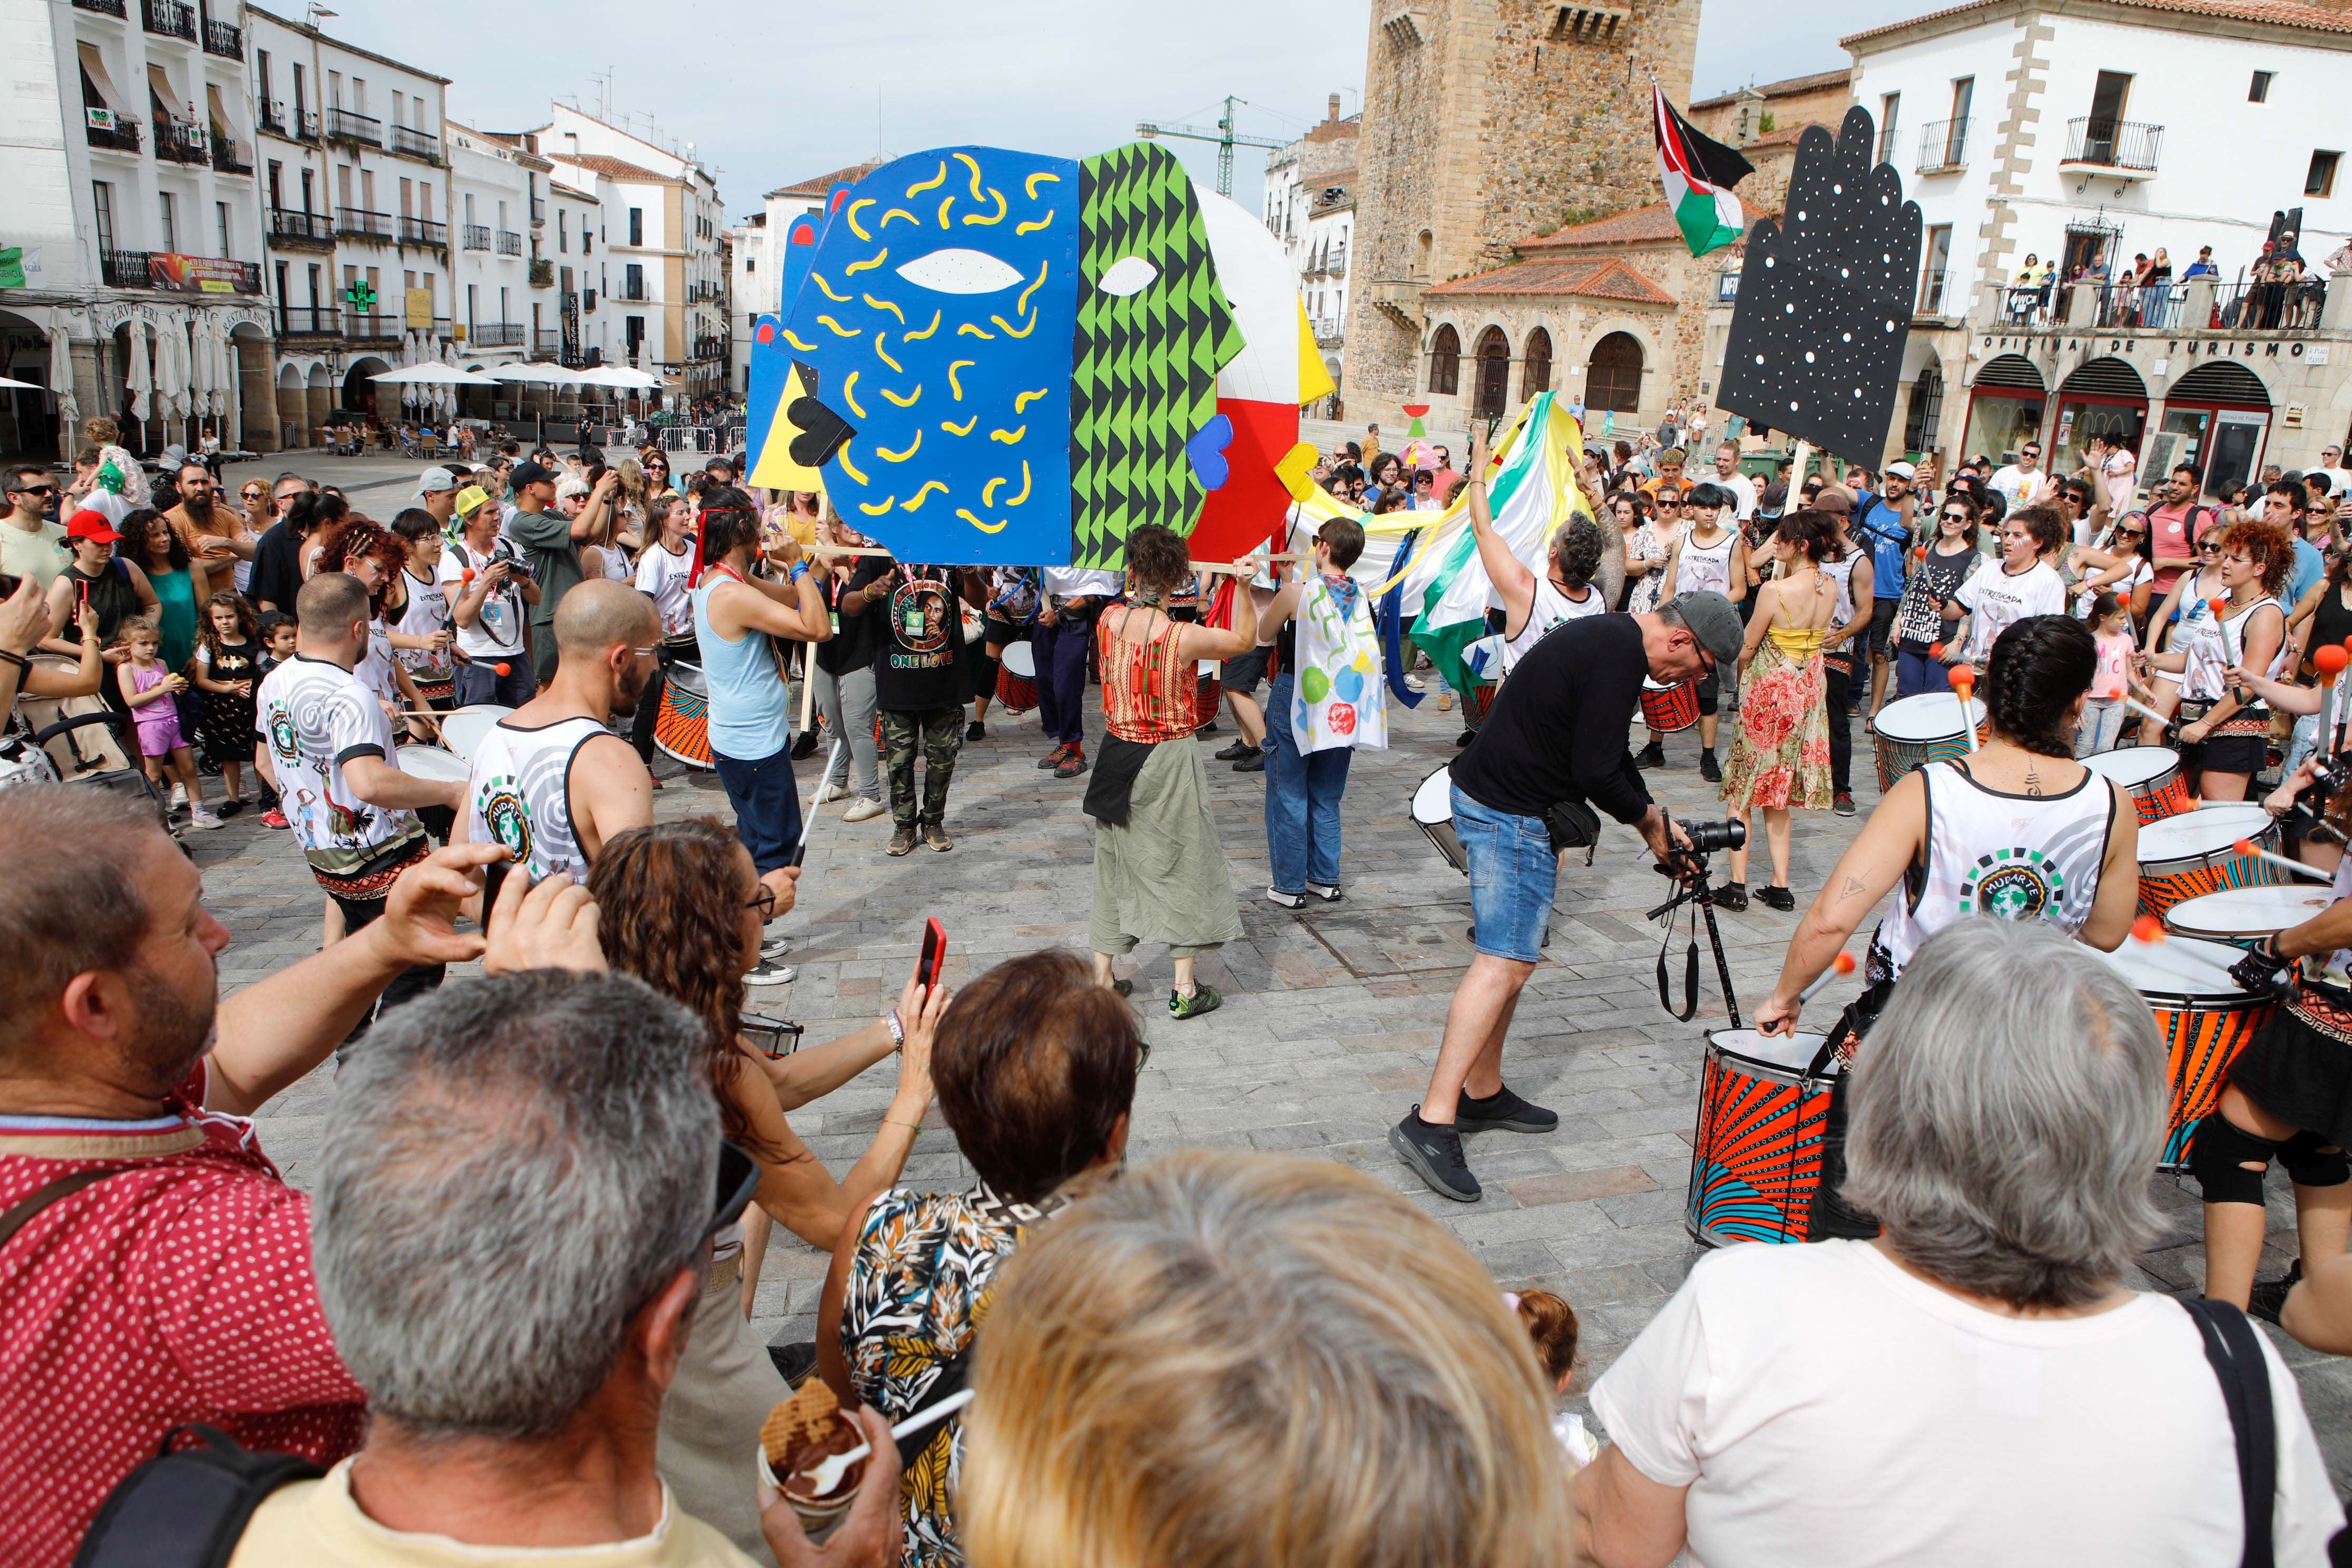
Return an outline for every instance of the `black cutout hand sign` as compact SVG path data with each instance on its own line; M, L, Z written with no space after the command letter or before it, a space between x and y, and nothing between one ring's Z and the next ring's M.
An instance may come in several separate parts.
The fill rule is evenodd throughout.
M1801 139L1781 226L1759 219L1748 238L1717 404L1761 426L1790 432L1831 453L1876 468L1885 452L1904 355L1921 248L1922 219L1917 204L1904 200L1899 176L1889 164L1872 165L1875 130L1867 110L1850 108L1834 143L1822 127L1808 128Z

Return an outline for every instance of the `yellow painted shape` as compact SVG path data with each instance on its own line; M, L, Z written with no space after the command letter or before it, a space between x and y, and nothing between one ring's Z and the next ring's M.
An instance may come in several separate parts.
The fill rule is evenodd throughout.
M887 333L877 332L875 352L879 359L895 372L904 374L904 367L900 363L887 353L883 345L887 341Z
M900 504L901 510L910 512L918 510L933 489L945 493L949 492L950 487L934 479L929 480L910 498Z
M1015 339L1024 339L1034 330L1038 319L1033 314L1025 318L1025 324L1016 329L1001 315L992 315L991 320L1007 335Z
M944 229L949 227L948 216L955 197L951 193L943 198L940 205L936 216L938 224Z
M1016 507L1024 503L1032 489L1032 478L1029 466L1024 459L1022 464L1022 487L1019 494L1010 499L1005 504L1009 507ZM994 493L998 487L1009 481L1009 477L998 476L991 479L983 488L982 498L983 505L994 507Z
M1016 416L1024 413L1028 403L1048 395L1049 389L1041 389L1017 394L1014 401Z
M912 394L903 397L891 389L882 388L880 394L884 398L897 406L903 408L913 406L919 399L921 389L919 383Z
M1310 473L1318 455L1316 447L1310 443L1301 441L1275 464L1275 473L1296 500L1306 501L1323 492L1313 482Z
M866 475L855 467L850 456L851 443L845 443L837 454L836 458L846 474L853 479L862 485L869 482Z
M879 516L888 512L896 507L896 500L891 498L886 498L878 503L858 503L858 510L868 516Z
M957 516L985 533L993 534L1001 531L1009 525L1009 520L992 524L984 521L966 509L958 509Z
M1331 394L1338 390L1317 348L1303 300L1299 300L1297 316L1298 400L1302 405Z
M904 327L905 318L902 310L893 302L879 299L869 293L861 295L865 302L870 307L879 310L886 310L894 316Z
M956 161L962 163L970 172L970 186L972 196L977 200L982 197L982 172L976 161L966 153L958 152L950 155Z
M849 302L851 296L835 291L821 276L812 271L810 278L826 297L835 302Z
M877 227L877 233L886 229L888 223L894 219L903 219L919 224L919 218L911 211L903 207L893 207L886 212Z
M747 483L776 489L807 490L823 489L822 472L792 460L789 451L791 441L801 433L788 417L788 411L805 393L797 370L791 370L773 418L757 444Z
M970 360L957 360L950 363L947 371L954 400L961 401L962 395L960 384L959 372L961 368L975 366L978 362Z
M845 275L876 268L884 264L889 253L886 247L874 258L863 262L849 264L844 269Z
M855 386L861 372L852 370L843 384L842 394L845 402L852 414L861 420L866 417L866 410L856 398Z
M1016 507L1024 503L1030 494L1032 487L1032 479L1029 466L1024 459L1022 464L1023 471L1023 486L1019 494L1007 501L1008 507Z
M1024 193L1030 200L1035 200L1038 185L1046 183L1060 183L1061 176L1048 171L1039 171L1029 176L1024 184Z
M863 208L878 204L872 198L862 198L851 203L844 213L845 221L855 236L862 241L870 241L873 237L858 222L857 214Z
M995 210L992 216L983 216L977 214L965 215L961 221L965 226L992 226L1001 223L1007 214L1008 205L1003 192L990 186L986 195L994 199Z
M1025 435L1025 424L1009 430L1001 428L991 431L990 439L1002 442L1009 446L1017 445Z
M943 186L947 176L944 159L938 165L934 175L929 179L908 187L905 195L909 201L916 195Z
M977 423L977 414L970 416L961 426L942 421L940 429L961 437L969 437Z
M1014 314L1018 316L1029 312L1031 297L1042 285L1050 270L1050 261L1041 261L1041 269L1038 279L1034 280L1017 297Z
M936 309L933 320L929 325L921 331L902 333L903 342L916 342L925 340L935 334L943 321L943 312Z
M1053 224L1055 209L1048 209L1044 218L1023 224L1017 225L1014 231L1017 236L1023 236L1049 228Z
M921 442L921 432L918 428L912 442L904 449L895 453L886 448L877 447L876 454L879 458L895 464L908 460L919 451Z
M788 330L782 331L782 339L792 346L803 352L815 352L816 345L801 340Z
M825 326L840 338L856 338L862 335L862 330L844 326L828 314L820 314L817 319L819 323Z
M966 322L960 325L957 335L971 335L985 341L993 341L996 334L989 332L974 323Z

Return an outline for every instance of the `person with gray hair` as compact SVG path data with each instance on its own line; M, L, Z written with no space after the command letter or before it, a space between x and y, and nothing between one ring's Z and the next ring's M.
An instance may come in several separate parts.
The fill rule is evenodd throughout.
M1579 1548L1601 1568L1662 1568L1687 1546L1694 1563L1779 1565L2051 1563L2213 1564L2239 1561L2245 1525L2232 1422L2197 1321L2173 1300L2130 1286L2133 1258L2164 1234L2148 1190L2166 1128L2167 1059L2147 1004L2110 964L2041 924L1975 919L1932 935L1911 959L1854 1076L1849 1186L1885 1224L1876 1240L1728 1247L1702 1258L1675 1297L1593 1387L1592 1405L1614 1442L1578 1479ZM2319 1564L2344 1520L2293 1376L2263 1342L2276 1450L2271 1525L2276 1563Z
M740 1215L754 1184L749 1158L721 1142L717 1108L698 1063L703 1026L688 1009L626 976L546 969L456 984L386 1021L363 1056L340 1075L317 1163L312 1237L320 1300L345 1364L370 1398L366 1442L323 1478L280 1488L254 1512L230 1568L341 1563L442 1564L451 1552L592 1552L599 1563L742 1568L748 1560L714 1530L678 1509L656 1468L661 1400L683 1354L714 1233ZM823 1550L811 1548L789 1503L772 1497L761 1523L778 1563L874 1565L898 1560L898 1463L886 1422L869 1411L862 1420L875 1452L856 1505Z

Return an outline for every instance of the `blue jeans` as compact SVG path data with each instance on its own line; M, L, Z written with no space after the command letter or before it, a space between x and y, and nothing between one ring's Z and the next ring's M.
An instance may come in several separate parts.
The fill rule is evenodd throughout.
M520 651L506 659L509 670L504 677L497 673L495 660L478 659L456 666L453 680L453 699L456 705L497 704L517 709L535 696L539 683L531 660Z
M1538 963L1553 909L1558 875L1558 855L1552 850L1549 828L1543 819L1500 813L1477 803L1455 785L1450 790L1454 830L1465 858L1472 889L1475 950L1481 953L1530 964Z
M803 834L802 817L789 746L766 758L753 761L734 759L714 752L714 766L736 815L736 831L761 876L792 863Z
M1265 821L1275 890L1291 894L1302 893L1307 883L1333 888L1339 884L1342 836L1340 806L1352 759L1352 748L1334 748L1303 755L1297 751L1291 723L1295 681L1287 670L1273 682L1267 708Z
M1895 663L1898 699L1949 689L1948 667L1928 654L1924 647L1906 642L1897 645Z

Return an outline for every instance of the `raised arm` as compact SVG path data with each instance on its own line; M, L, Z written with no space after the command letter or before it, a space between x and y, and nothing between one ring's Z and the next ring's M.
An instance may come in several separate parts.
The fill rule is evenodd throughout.
M1535 578L1533 572L1517 558L1494 528L1486 477L1490 460L1484 434L1473 430L1468 473L1464 482L1467 494L1467 512L1482 565L1506 609L1506 637L1515 636L1524 629L1533 606Z
M1822 974L1874 908L1896 885L1923 846L1927 825L1924 778L1916 771L1905 776L1882 801L1841 858L1800 921L1772 994L1756 1012L1757 1028L1767 1033L1793 1032L1801 1006L1801 993Z

